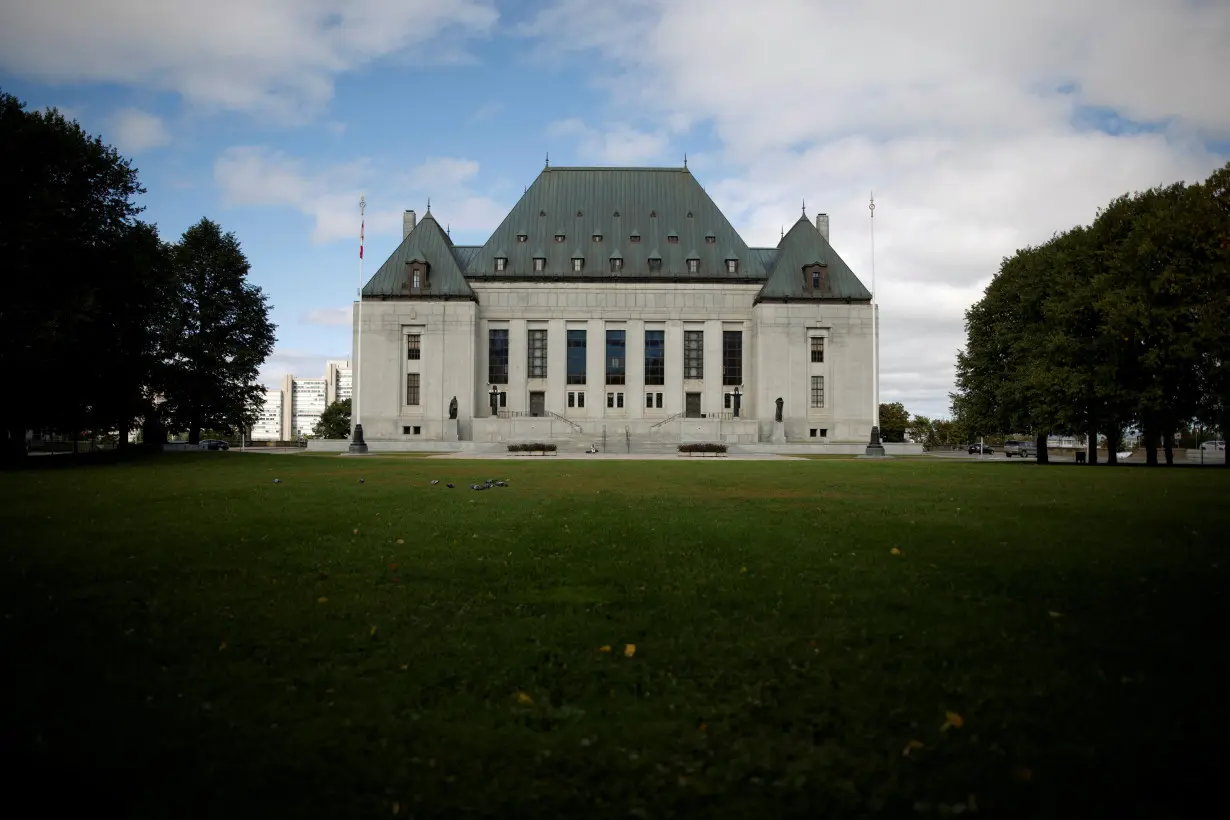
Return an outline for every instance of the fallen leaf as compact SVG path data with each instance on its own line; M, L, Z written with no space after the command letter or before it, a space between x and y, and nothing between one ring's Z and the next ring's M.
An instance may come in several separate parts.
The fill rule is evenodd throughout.
M353 534L356 535L357 535L359 531L357 528L353 530Z
M1055 611L1049 611L1048 614L1053 618L1058 618L1062 617L1062 613Z
M610 645L604 645L599 648L599 652L606 653L610 653L612 650Z
M748 568L745 566L746 567L742 567L740 571L742 573L746 573L748 572Z
M699 731L704 732L708 731L707 730L707 723L703 722L699 724Z
M898 547L893 547L890 551L891 554L897 556L903 555L903 553Z
M328 602L328 598L323 596L317 599L317 603L319 604L323 604Z
M407 670L408 668L408 664L403 664L399 667L403 670Z
M405 544L404 539L398 538L400 539L397 539L396 543L400 545L401 544Z
M971 812L975 812L978 810L977 805L976 795L972 794L969 794L966 801L968 808Z
M531 696L524 692L518 692L516 698L517 696L517 702L522 705L532 705L533 701Z
M940 726L940 731L945 731L949 728L962 728L963 724L963 720L962 716L954 712L949 711L945 712L946 718L945 722Z
M392 571L396 571L398 567L398 564L394 563L390 563L388 568Z
M226 649L228 645L226 640L222 640L218 648L218 651L222 651Z
M635 655L636 649L636 644L627 644L624 651L625 657L631 658Z
M377 627L373 625L373 626L370 627L369 636L373 636L375 635L377 631Z
M399 814L400 808L400 804L396 802L392 803L392 813L395 815Z
M902 752L903 756L909 756L912 750L924 748L924 744L920 741L916 740L909 740Z

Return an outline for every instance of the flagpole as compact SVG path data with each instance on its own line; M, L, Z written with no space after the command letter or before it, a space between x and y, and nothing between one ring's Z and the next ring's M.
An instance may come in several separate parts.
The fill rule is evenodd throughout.
M368 449L364 439L360 413L360 390L361 386L362 310L363 267L365 222L365 196L361 195L359 206L361 219L358 284L356 294L358 302L356 325L355 360L352 369L352 405L354 424L353 437L348 451L353 454L367 453Z
M874 214L875 210L874 193L872 191L869 202L871 247L871 297L870 304L872 316L871 330L872 334L872 360L871 364L872 384L872 425L869 441L864 456L882 458L886 455L881 439L879 426L878 373L878 307L876 303L875 267L874 248Z

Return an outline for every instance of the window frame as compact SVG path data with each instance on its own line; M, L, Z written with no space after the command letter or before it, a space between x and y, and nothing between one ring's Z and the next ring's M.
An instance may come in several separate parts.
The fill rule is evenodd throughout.
M684 368L683 380L704 380L704 330L689 330L685 329L683 354Z
M534 379L548 379L548 330L541 328L532 328L527 331L527 378Z
M644 384L656 386L665 384L665 330L659 329L645 329L644 334L644 360L643 364ZM656 338L651 340L650 334L656 334ZM651 351L656 351L655 355L651 357Z
M627 367L627 333L625 328L607 328L605 335L604 362L605 385L626 385Z
M743 330L722 330L722 385L727 386L735 386L743 383ZM738 344L738 362L734 362L731 341L737 338ZM738 372L731 373L732 369Z
M814 374L810 376L809 405L811 409L824 409L825 405L825 379L824 375Z
M509 328L496 327L488 329L488 384L505 385L509 384ZM502 340L502 345L496 343Z
M405 399L406 406L415 407L421 406L421 375L416 372L407 373Z
M406 343L407 361L421 361L421 333L408 333L406 336Z
M566 384L573 385L587 385L587 364L588 346L587 329L579 328L567 328L566 333ZM573 350L580 350L579 358L580 366L579 372L573 369L574 359ZM574 344L579 340L580 344Z

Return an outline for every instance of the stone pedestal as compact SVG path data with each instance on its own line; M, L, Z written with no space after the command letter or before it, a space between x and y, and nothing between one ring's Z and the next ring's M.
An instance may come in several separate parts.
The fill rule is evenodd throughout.
M362 424L360 423L355 425L354 433L352 441L349 446L348 451L352 454L366 454L368 451L368 447L365 442L363 434Z
M445 419L444 438L445 441L459 441L459 423L458 419Z
M879 434L880 432L878 427L873 426L871 432L870 439L864 455L859 458L887 458L886 453L884 448L881 443Z
M776 421L775 420L771 439L771 443L776 444L787 444L784 421Z

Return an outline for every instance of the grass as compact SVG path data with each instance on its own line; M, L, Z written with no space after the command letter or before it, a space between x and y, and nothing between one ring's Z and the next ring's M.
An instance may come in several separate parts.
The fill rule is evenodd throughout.
M998 817L1184 816L1204 805L1225 757L1224 642L1229 473L1185 470L1060 470L1018 465L899 461L697 462L457 461L200 453L98 467L0 474L5 549L0 600L5 744L23 764L9 775L51 812L78 807L132 817L688 817L943 816L958 806ZM511 486L474 493L469 483L508 477Z

